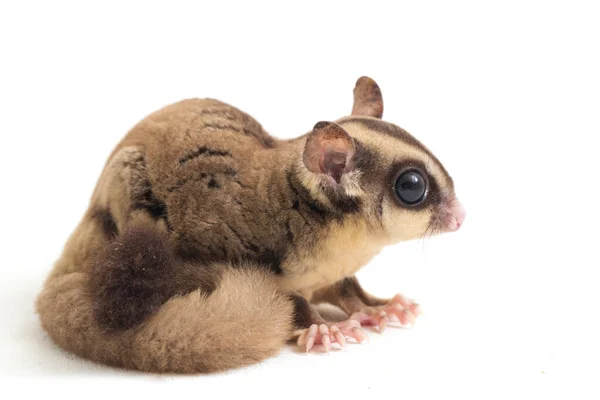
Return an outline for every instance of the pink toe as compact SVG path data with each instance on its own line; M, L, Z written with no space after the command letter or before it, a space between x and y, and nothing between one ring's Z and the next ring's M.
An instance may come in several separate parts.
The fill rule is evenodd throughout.
M379 332L382 333L386 330L384 329L386 328L389 321L389 319L387 315L381 317L379 324L378 323Z

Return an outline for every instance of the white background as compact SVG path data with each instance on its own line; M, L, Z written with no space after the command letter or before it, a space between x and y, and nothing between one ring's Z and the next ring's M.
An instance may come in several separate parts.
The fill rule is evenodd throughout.
M0 372L5 394L12 386L23 393L85 397L113 395L206 397L223 395L322 398L374 395L398 398L600 398L598 210L598 136L600 132L600 15L591 2L431 2L257 3L198 2L128 3L2 2L0 9L0 183L1 187ZM389 328L384 334L370 333L370 344L351 345L346 352L305 356L289 349L263 364L221 375L178 377L137 374L97 366L59 351L44 334L33 311L33 301L63 244L82 215L108 153L129 128L151 111L185 97L217 97L255 116L271 134L287 139L307 132L318 120L332 120L350 113L354 81L363 74L375 78L382 88L385 105L384 118L409 130L433 150L453 176L469 215L461 231L426 241L406 243L387 249L358 275L367 289L383 297L399 291L420 300L426 312L413 330Z

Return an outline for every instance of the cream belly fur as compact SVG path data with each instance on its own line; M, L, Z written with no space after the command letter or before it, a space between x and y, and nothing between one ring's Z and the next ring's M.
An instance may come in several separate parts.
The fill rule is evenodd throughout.
M327 237L312 255L308 255L300 259L291 257L285 261L283 266L285 270L292 271L289 275L279 279L279 285L282 289L297 291L309 297L312 292L345 278L352 276L372 259L386 245L390 242L382 235L373 233L364 221L349 220L342 223L332 225L325 236Z

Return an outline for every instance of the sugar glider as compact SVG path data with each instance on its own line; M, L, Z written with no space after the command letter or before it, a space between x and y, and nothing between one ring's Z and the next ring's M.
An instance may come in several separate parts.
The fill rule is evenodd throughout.
M82 357L105 364L146 371L187 373L217 371L248 365L272 356L288 341L295 341L307 352L317 343L328 351L334 342L343 347L347 339L360 342L365 338L361 326L369 323L382 331L391 317L409 325L419 313L418 305L399 294L391 299L378 299L363 290L354 274L385 246L431 234L458 230L466 215L455 193L453 181L439 160L419 141L396 125L382 121L383 103L380 87L371 79L363 76L356 82L352 114L333 122L318 122L310 132L289 141L272 137L249 115L223 102L211 99L187 99L154 112L133 127L110 155L91 198L89 207L48 277L35 305L44 329L59 346ZM327 322L314 306L326 302L341 308L350 317L344 322Z

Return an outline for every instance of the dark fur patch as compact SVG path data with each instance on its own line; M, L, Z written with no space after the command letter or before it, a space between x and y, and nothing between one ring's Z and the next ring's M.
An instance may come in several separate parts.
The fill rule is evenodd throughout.
M261 126L251 117L244 113L234 110L227 106L223 107L219 106L213 107L194 112L198 115L191 121L191 127L187 129L186 136L189 137L192 128L197 129L199 128L194 124L198 119L202 119L206 116L214 117L216 121L203 124L199 129L206 128L217 130L224 130L232 132L240 132L247 136L254 137L266 148L274 148L276 145L276 140L263 131ZM242 122L242 126L233 125L229 122L238 123Z
M100 226L104 234L108 238L112 238L118 234L118 229L111 212L107 209L102 208L98 208L91 213L92 219L96 220Z
M288 171L286 174L286 181L292 197L292 209L297 211L307 224L319 223L320 224L326 222L326 220L335 216L336 215L328 210L314 199L312 197L308 191L300 184L292 171Z
M128 329L138 324L157 309L161 305L176 293L172 283L173 265L174 261L164 237L153 232L147 228L134 226L127 229L122 236L110 243L92 266L90 282L94 300L94 313L98 323L108 331Z
M150 214L155 218L166 218L167 216L167 207L165 203L159 200L155 197L154 197L152 201L151 200L145 208L150 212Z
M340 297L347 298L357 298L364 304L368 306L377 306L387 304L386 300L379 299L370 295L363 289L358 280L355 276L345 278L335 284L335 289Z
M209 109L204 109L196 113L201 116L216 116L216 117L225 119L231 121L238 121L239 117L232 115L230 111L226 109L222 108L207 108Z
M343 297L348 297L357 295L357 289L360 289L360 286L356 277L349 277L343 279L336 284L338 287L339 295Z
M326 195L327 195L336 211L337 214L350 214L359 212L361 208L361 202L359 198L351 197L345 195L341 195L333 190L325 190Z
M137 186L136 190L132 191L133 198L131 199L133 209L145 209L156 219L162 218L166 220L168 225L168 212L166 203L157 197L152 190L150 182L146 179Z
M317 216L319 220L323 220L327 218L331 213L319 203L319 202L307 195L308 196L304 198L304 201L309 210L316 216Z
M265 249L260 251L256 257L256 261L268 267L274 274L278 275L282 275L283 271L281 267L281 264L283 256L283 252L277 251L270 249Z
M137 325L155 312L162 304L175 295L188 293L199 288L209 294L217 287L220 276L210 267L195 263L186 263L176 259L168 243L167 234L157 231L150 227L134 225L126 229L121 236L109 243L92 265L89 284L94 300L94 315L100 326L107 331L116 331L129 329Z
M207 157L219 156L230 157L231 153L227 151L223 150L219 150L209 149L207 147L201 146L196 150L184 156L179 159L179 164L183 164L193 159L197 158L201 156L209 156Z
M213 178L215 177L211 177L207 185L210 188L219 188L222 186Z
M311 306L305 298L301 296L293 294L290 294L289 296L293 303L294 307L294 324L297 329L306 328L313 324L312 311Z
M127 163L128 167L135 171L134 179L130 182L131 198L131 204L133 209L146 209L155 218L167 218L167 206L165 202L157 197L153 191L151 182L147 172L144 158L143 157L133 162Z
M283 243L279 249L267 248L262 248L255 244L253 238L243 236L232 223L225 224L228 229L233 235L232 239L237 242L244 249L242 259L238 259L240 255L233 255L224 247L222 251L223 255L218 257L213 256L217 261L221 258L225 259L230 258L235 258L235 261L242 261L246 260L255 262L262 266L266 267L273 273L277 275L282 275L283 271L281 267L281 263L283 258L285 248ZM228 236L224 236L224 240L228 240Z
M171 193L179 190L187 184L210 177L209 181L207 182L207 186L211 188L218 188L222 187L221 183L215 179L219 175L224 175L227 177L236 177L238 174L237 170L230 166L217 166L211 165L207 167L212 170L211 173L203 172L196 174L191 174L186 177L179 180L173 185L167 187L167 191ZM244 185L237 179L232 179L233 182L244 188L248 188L248 186Z
M354 159L355 165L356 163L356 168L362 171L371 169L377 166L377 156L376 152L365 145L360 141L354 137L354 141L356 148Z

